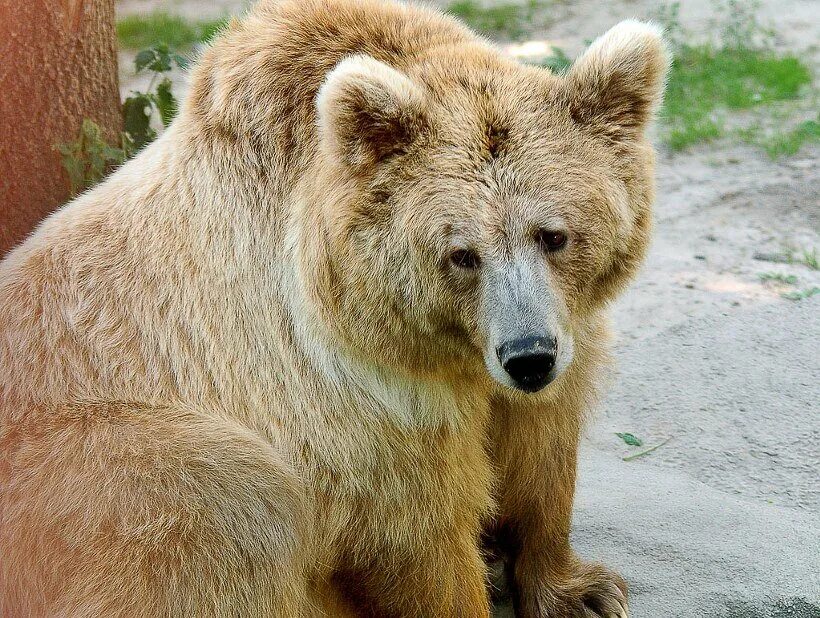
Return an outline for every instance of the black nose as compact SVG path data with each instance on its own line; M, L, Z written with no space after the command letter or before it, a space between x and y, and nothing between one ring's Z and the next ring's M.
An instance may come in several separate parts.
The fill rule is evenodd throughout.
M504 343L497 348L497 354L503 368L513 380L518 388L527 392L537 392L547 385L550 380L550 374L555 364L557 345L555 339L535 336L530 336Z

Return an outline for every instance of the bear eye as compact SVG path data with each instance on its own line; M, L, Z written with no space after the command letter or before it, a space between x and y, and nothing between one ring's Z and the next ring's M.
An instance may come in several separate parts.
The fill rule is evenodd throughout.
M452 264L459 268L473 270L477 269L480 265L481 261L478 255L475 251L468 249L461 249L453 251L450 255L450 260Z
M542 251L547 252L555 252L563 248L567 242L567 237L565 233L558 231L553 231L540 229L535 234L535 239Z

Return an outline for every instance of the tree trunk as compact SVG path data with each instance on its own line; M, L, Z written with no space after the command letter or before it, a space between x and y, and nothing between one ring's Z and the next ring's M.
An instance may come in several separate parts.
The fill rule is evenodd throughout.
M121 121L117 66L114 0L0 0L0 258L30 232L36 224L69 197L69 184L58 153L54 149L55 144L73 141L78 137L83 119L88 118L100 125L108 139L115 143L121 127Z

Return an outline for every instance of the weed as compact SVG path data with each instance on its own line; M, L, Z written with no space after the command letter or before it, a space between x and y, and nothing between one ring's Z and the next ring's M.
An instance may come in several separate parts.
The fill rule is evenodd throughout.
M472 28L488 35L500 36L511 39L519 38L525 31L528 25L532 24L539 10L547 4L542 0L529 0L524 4L506 1L485 7L476 0L456 0L447 7L447 12L459 18Z
M790 247L785 254L789 264L800 264L805 266L812 270L820 270L820 264L818 261L818 253L816 248L798 250Z
M198 43L208 41L226 25L227 18L196 21L188 21L180 16L172 15L162 11L156 11L145 15L134 15L125 17L117 22L117 35L121 46L130 49L136 49L145 48L162 44L178 49L190 49Z
M541 65L549 69L554 73L559 74L564 73L569 69L572 64L572 59L560 48L554 46L552 55L541 62Z
M815 286L803 290L785 293L780 295L785 299L797 301L809 298L815 295L820 294L820 287Z
M125 135L122 136L123 144L119 147L110 146L103 137L101 128L91 120L85 119L82 124L80 134L77 139L71 142L56 145L55 149L60 153L62 164L69 178L71 195L73 197L92 187L114 169L126 160L128 150Z
M793 264L800 264L805 266L812 270L820 270L820 259L816 248L808 249L804 249L799 251L793 248L789 248L781 253L773 253L755 252L752 259L774 263Z
M759 273L758 276L761 281L773 281L790 285L796 284L798 280L797 276L793 275L786 275L782 273L766 272L768 273Z
M818 253L816 248L813 248L810 250L807 249L802 251L799 260L800 262L812 270L820 270L820 262L818 259Z
M820 141L820 122L809 120L800 124L795 128L782 134L767 136L754 142L763 147L769 156L774 159L780 156L791 156L799 152L803 145L807 143L814 143Z
M173 94L171 79L162 76L175 66L182 68L188 63L183 57L172 52L167 45L161 44L152 48L141 51L135 57L136 74L145 71L154 73L146 92L132 92L123 103L122 110L124 131L120 134L120 147L111 146L104 140L99 126L87 119L83 121L80 135L77 140L54 146L61 155L63 166L69 177L72 197L100 182L104 177L156 138L157 134L152 124L156 114L160 123L166 127L177 113L177 100Z
M183 57L172 52L167 45L162 44L140 52L135 57L136 74L146 71L153 73L151 81L146 92L133 91L123 104L123 117L125 131L133 143L137 151L155 139L157 134L151 123L155 110L163 126L167 126L176 114L177 102L172 92L172 81L167 77L161 77L165 73L171 71L174 65L182 69L188 63Z

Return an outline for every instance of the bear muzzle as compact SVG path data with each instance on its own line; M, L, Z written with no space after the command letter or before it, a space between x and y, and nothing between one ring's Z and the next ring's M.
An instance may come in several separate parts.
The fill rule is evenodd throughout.
M506 342L497 347L496 353L502 367L512 380L516 388L529 393L539 392L553 380L557 354L557 341L555 337L547 336L530 335Z

